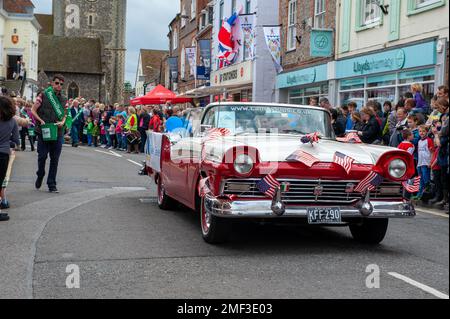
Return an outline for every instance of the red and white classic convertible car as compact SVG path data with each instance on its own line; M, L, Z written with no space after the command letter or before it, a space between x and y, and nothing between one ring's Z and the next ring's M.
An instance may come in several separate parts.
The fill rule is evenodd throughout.
M299 219L311 225L340 226L349 226L354 239L365 243L378 244L384 239L388 226L388 218L415 217L415 211L404 190L414 173L414 162L410 153L387 147L362 144L356 140L339 141L335 138L329 113L323 109L305 106L257 103L224 103L210 105L203 109L193 109L188 113L186 129L176 134L164 134L160 140L157 170L147 167L148 171L157 184L159 208L168 210L176 203L180 203L199 213L200 226L204 240L211 244L225 242L232 229L232 224L244 219L268 220Z

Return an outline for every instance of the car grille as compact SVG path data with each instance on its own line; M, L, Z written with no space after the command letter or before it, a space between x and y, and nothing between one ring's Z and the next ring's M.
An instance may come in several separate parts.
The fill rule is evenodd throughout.
M281 183L289 183L289 190L282 193L282 200L287 204L304 204L308 203L339 204L351 204L361 199L361 194L356 192L347 192L358 185L359 181L304 180L282 179L276 179ZM236 195L242 198L265 198L265 195L258 190L256 184L260 179L228 179L222 183L222 195ZM371 199L400 200L403 198L403 190L400 183L389 182L385 182L375 190L371 192ZM320 195L315 195L316 187L322 186L322 191Z

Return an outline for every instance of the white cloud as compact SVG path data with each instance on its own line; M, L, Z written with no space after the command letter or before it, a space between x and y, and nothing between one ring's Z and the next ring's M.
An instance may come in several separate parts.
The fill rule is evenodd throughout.
M127 46L126 79L134 85L138 59L140 49L153 49L168 50L168 42L167 35L169 31L167 26L179 11L179 0L128 0L127 9ZM35 0L33 2L36 8L35 13L51 13L51 0Z

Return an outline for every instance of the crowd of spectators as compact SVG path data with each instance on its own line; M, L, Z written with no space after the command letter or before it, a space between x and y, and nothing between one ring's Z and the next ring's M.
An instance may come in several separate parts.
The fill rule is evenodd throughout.
M427 102L422 93L422 86L418 84L412 84L410 93L403 95L395 105L390 101L386 101L383 105L375 100L370 101L365 105L359 108L355 102L350 102L341 108L332 108L326 98L320 99L320 106L330 111L334 130L337 137L343 137L349 132L356 132L363 143L390 146L410 152L414 157L416 168L416 174L421 177L420 191L411 198L423 204L430 205L448 212L449 147L448 139L449 87L440 85L431 101Z

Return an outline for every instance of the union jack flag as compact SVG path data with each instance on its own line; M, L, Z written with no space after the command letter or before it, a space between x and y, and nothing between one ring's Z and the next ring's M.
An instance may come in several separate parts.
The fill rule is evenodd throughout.
M259 181L256 185L256 186L260 192L265 194L266 195L271 198L275 198L276 190L282 185L271 175L267 175L266 177Z
M377 173L372 171L366 178L359 183L355 190L355 192L364 193L368 190L370 191L374 191L383 181L384 180L382 176L381 175Z
M413 194L419 192L420 189L421 177L419 176L411 180L405 181L402 184L405 190L409 193Z
M198 192L200 197L202 198L211 193L212 193L210 186L210 182L209 181L210 177L206 177L206 178L201 179L198 186Z
M235 23L238 16L238 12L235 12L232 16L227 19L223 21L221 29L220 28L218 36L219 44L219 52L218 56L220 63L220 68L232 64L236 57L237 53L234 48L234 42L232 36L232 28Z
M353 132L350 133L349 133L343 138L338 138L336 139L340 142L349 143L361 144L362 142L360 138L357 133Z
M316 163L321 161L319 159L308 153L301 150L297 150L287 158L285 159L288 161L295 161L304 163L306 166L311 167Z
M302 143L305 144L311 143L311 144L320 142L319 141L320 133L318 132L314 132L316 133L309 134L302 137L301 140Z
M342 153L338 152L336 152L334 156L333 162L338 165L339 165L344 168L348 175L350 173L353 163L355 160L352 158Z

